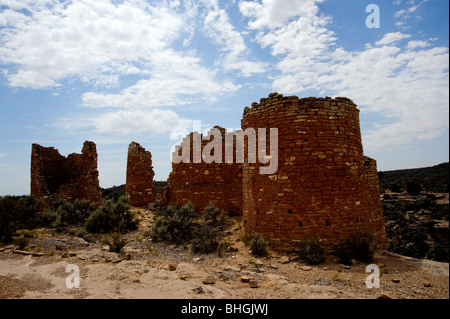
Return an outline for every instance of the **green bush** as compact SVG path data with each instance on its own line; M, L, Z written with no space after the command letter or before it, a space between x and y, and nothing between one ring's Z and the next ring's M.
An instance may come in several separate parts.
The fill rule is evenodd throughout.
M363 234L355 233L348 237L344 244L346 249L348 249L351 254L352 258L362 262L372 262L375 250L375 248L372 243L374 235L368 232L361 233Z
M164 240L178 244L184 242L189 241L192 237L192 233L194 222L194 220L197 216L191 202L189 202L180 208L176 205L174 206L170 205L161 211L160 216L156 218L155 224L152 229L152 237L156 240Z
M118 232L114 232L111 237L109 237L105 238L104 243L108 245L111 252L113 252L120 253L124 246L128 243L126 239L122 238L121 234Z
M152 211L156 211L158 208L158 203L154 202L150 203L148 205L148 210Z
M211 253L217 251L219 246L218 235L218 231L217 229L207 225L200 225L193 231L193 238L191 241L193 253L202 253L206 254Z
M392 184L390 188L392 192L396 193L400 193L402 192L401 189L400 185L397 183L393 183L395 184Z
M254 233L251 240L250 241L250 248L253 255L260 256L267 256L268 253L267 248L267 243L264 239L262 235L258 233Z
M325 261L326 256L326 252L320 242L317 238L313 238L309 239L306 239L299 242L297 251L300 258L305 261L307 265L316 265L321 263Z
M17 238L15 242L18 247L19 250L24 250L25 247L29 245L29 239L23 236Z
M12 236L16 231L21 222L22 216L24 210L24 206L19 202L15 200L10 196L6 196L4 197L0 197L0 242L6 242L10 241Z
M336 244L334 250L334 255L339 258L338 262L345 265L351 265L352 263L353 256L349 248L344 244Z
M210 202L208 206L205 209L204 218L209 224L210 225L214 227L225 227L229 220L229 216L222 210L216 207L214 203Z
M412 195L419 195L422 190L422 188L420 184L414 181L408 181L406 186L407 190L408 193Z
M91 215L87 218L84 228L91 233L107 233L119 231L128 231L137 229L138 222L135 218L135 213L130 210L129 199L122 195L117 202L110 200L105 201L100 207L90 214Z

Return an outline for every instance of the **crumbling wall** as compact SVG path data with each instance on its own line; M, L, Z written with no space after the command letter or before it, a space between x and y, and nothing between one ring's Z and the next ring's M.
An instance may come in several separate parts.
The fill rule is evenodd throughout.
M367 207L369 214L369 219L368 223L370 227L369 231L374 234L378 241L379 247L382 249L387 249L387 244L385 240L386 236L381 199L380 193L380 189L377 166L377 161L364 155L364 165L366 182L367 202Z
M50 147L46 147L36 144L32 144L31 161L31 194L37 198L42 199L49 203L62 199L72 202L77 199L87 199L98 205L102 202L102 196L98 178L97 163L97 154L95 142L85 141L82 150L82 154L71 154L67 157L62 156L57 149Z
M156 193L153 184L154 173L152 165L152 160L151 153L147 151L136 142L131 142L128 149L126 183L126 194L129 199L132 206L146 206L150 203L155 201Z
M231 149L233 157L236 140L233 133L229 133L224 129L220 127L216 127L205 136L196 132L194 132L185 137L181 143L180 148L173 154L173 158L182 156L184 147L187 155L188 161L172 162L172 170L168 180L169 188L167 197L169 205L177 203L183 205L189 201L191 201L194 207L199 210L203 210L210 202L214 202L215 206L233 215L240 215L242 211L242 164L237 163L232 159L230 164L226 161L227 149ZM217 150L221 149L221 154L217 161L210 163L205 162L205 159L201 156L207 145L211 146L214 141L219 143L217 146ZM213 131L220 134L220 140L215 140L216 137L212 133ZM210 154L219 156L219 153L214 154L215 149L213 149Z
M287 251L293 249L301 239L313 237L320 238L329 251L334 244L343 240L350 234L367 230L376 230L376 246L382 247L385 240L380 224L371 225L372 219L380 220L382 216L380 210L372 210L374 201L369 200L369 195L373 199L376 190L367 191L367 187L373 187L375 180L373 176L366 178L359 120L359 111L354 103L346 98L311 98L285 97L274 92L257 103L253 103L251 108L246 108L241 124L243 130L250 128L278 128L278 171L271 175L260 174L261 162L252 163L246 162L243 167L243 223L246 234L261 233L274 249ZM246 143L245 158L248 159L248 147Z

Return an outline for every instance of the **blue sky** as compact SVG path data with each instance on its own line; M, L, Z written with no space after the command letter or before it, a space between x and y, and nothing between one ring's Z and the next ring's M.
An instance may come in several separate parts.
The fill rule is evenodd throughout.
M302 97L347 96L359 106L364 153L377 160L379 170L425 167L449 161L449 2L445 0L279 0L191 1L166 0L154 1L132 0L61 1L55 0L0 0L0 194L29 194L31 143L57 147L62 155L80 152L84 141L91 140L97 144L100 185L106 187L125 184L127 147L131 141L136 141L152 153L156 180L165 180L171 171L170 150L177 140L170 140L171 132L180 128L192 130L192 121L202 121L202 130L216 125L238 130L244 107L272 92ZM366 6L374 3L380 8L380 28L366 28Z

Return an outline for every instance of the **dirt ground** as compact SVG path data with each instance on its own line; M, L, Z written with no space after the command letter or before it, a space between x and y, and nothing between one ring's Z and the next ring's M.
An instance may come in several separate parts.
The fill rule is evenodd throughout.
M227 232L227 239L237 251L225 253L222 257L215 255L194 255L188 247L154 243L142 234L152 226L152 213L141 209L139 213L141 220L139 230L126 235L129 242L120 254L109 252L109 248L100 242L88 243L83 239L69 235L51 234L50 230L42 231L38 237L30 240L30 248L24 253L12 245L0 247L0 298L52 299L196 299L372 299L380 297L398 299L449 299L449 264L410 258L384 252L377 253L374 262L380 269L380 287L369 289L366 285L366 278L371 274L366 272L367 264L355 263L350 267L341 265L331 255L323 265L308 266L292 257L270 252L269 257L257 258L251 255L247 246L239 240L242 231L237 221ZM80 278L80 288L67 288L66 279L74 273L65 271L69 264L78 266Z

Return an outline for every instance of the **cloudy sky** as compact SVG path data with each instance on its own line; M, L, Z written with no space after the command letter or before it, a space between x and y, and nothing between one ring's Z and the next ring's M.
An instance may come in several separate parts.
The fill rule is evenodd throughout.
M84 140L92 140L97 144L100 185L106 187L125 184L127 147L134 140L152 152L156 180L166 180L171 169L170 150L175 143L174 130L192 130L192 121L202 121L202 130L215 125L238 130L244 107L272 92L303 97L347 96L361 109L361 126L365 154L377 159L379 170L422 167L449 161L449 2L445 0L240 0L230 1L208 0L147 0L0 0L0 194L29 194L31 143L57 147L62 155L81 151ZM374 11L365 12L369 3L379 6L380 28L367 28L366 20Z

